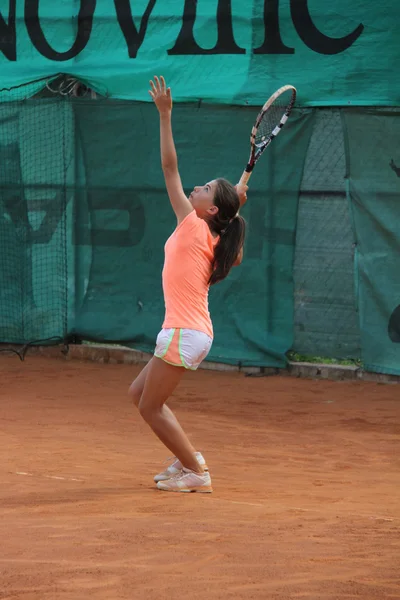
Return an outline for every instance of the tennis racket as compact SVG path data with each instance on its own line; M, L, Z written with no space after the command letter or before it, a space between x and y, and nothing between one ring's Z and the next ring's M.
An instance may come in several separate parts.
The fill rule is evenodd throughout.
M250 137L251 150L249 160L240 180L239 185L246 185L258 160L269 145L277 136L287 121L294 105L296 98L296 89L290 85L286 85L277 90L264 105L258 115Z

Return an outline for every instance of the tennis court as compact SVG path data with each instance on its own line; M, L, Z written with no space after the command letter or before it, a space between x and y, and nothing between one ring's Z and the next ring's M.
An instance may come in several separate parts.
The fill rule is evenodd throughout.
M216 600L220 598L284 600L299 598L333 600L338 598L393 599L400 597L399 557L400 553L400 411L398 386L371 383L298 380L283 377L247 378L240 374L203 371L187 374L171 402L190 437L205 454L213 476L213 495L165 493L157 490L151 480L166 458L164 449L127 401L126 390L139 367L78 362L30 356L22 363L14 356L0 358L2 388L0 494L1 600L156 599L187 598Z

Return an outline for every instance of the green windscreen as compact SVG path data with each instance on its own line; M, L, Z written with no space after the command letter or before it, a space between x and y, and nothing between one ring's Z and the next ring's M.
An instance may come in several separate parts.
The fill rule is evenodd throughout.
M400 111L393 109L352 109L343 112L348 150L348 191L351 204L357 246L355 272L362 344L362 356L366 369L386 373L400 374L400 276L399 267L400 245L400 152L399 148L400 130Z
M227 280L210 289L210 306L216 337L209 359L230 364L284 366L290 348L301 354L337 358L361 358L368 370L399 374L400 356L399 200L400 194L399 111L395 109L296 109L282 132L262 157L250 181L249 200L242 212L249 225L243 264L232 271ZM0 103L0 341L6 344L47 342L73 339L119 342L151 352L164 315L161 279L164 245L176 223L167 195L160 164L158 116L153 105L139 102L53 96L49 91L48 96ZM186 190L219 176L238 181L248 157L250 131L256 112L253 107L177 104L174 111L173 124L183 183Z
M39 98L25 101L0 104L0 116L4 126L0 128L1 246L0 262L1 292L0 333L4 343L26 342L73 336L83 339L124 343L151 352L164 315L161 279L164 244L176 223L166 192L160 162L158 117L154 107L148 104L109 100ZM233 270L227 280L211 289L210 304L216 339L209 359L243 365L282 365L293 341L293 263L299 191L305 157L313 124L312 110L294 111L283 134L271 145L252 176L250 200L242 212L248 222L245 257L241 267ZM219 175L237 182L247 161L249 149L249 133L255 117L253 108L180 105L175 108L173 124L183 181L186 191Z
M76 278L75 331L85 338L122 341L144 350L153 350L155 338L161 326L164 312L161 283L164 243L177 224L167 196L160 164L158 120L153 107L146 104L78 101L73 103L76 127L77 178L74 241L77 267ZM282 365L293 340L293 294L292 271L299 189L305 154L312 128L312 112L294 112L284 135L279 136L260 162L251 180L251 200L242 212L249 225L243 265L232 271L228 279L210 290L210 308L215 330L215 341L209 358L224 362L267 365ZM254 109L205 106L195 110L189 105L181 105L175 109L173 124L184 187L189 193L194 186L220 176L237 182L248 158L249 134L254 118Z

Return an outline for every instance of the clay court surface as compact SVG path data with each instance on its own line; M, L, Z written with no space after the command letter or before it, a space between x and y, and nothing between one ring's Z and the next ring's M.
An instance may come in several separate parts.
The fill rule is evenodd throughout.
M126 365L105 365L28 356L23 364L16 356L0 355L1 396L0 535L0 599L5 600L223 599L306 600L362 599L366 600L400 599L400 386L356 382L342 383L284 378L247 378L240 374L205 372L189 373L170 402L196 446L205 453L213 479L213 495L167 493L156 490L151 477L161 469L168 454L129 404L125 391L139 368Z

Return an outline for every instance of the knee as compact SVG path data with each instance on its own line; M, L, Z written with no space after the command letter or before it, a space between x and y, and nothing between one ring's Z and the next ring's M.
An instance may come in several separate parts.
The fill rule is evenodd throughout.
M128 395L130 399L135 405L137 407L138 407L140 402L142 391L137 388L134 383L132 383L128 391Z

